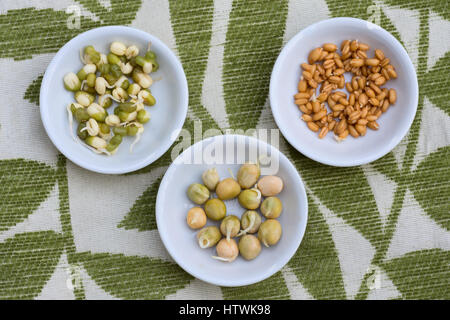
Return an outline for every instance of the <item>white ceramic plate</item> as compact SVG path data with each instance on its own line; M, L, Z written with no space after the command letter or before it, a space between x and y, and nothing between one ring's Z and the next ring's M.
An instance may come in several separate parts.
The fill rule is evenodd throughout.
M225 135L206 139L192 146L179 156L167 171L162 181L158 192L156 204L156 216L158 229L163 243L174 260L186 271L195 277L212 284L222 286L241 286L256 283L269 277L278 271L287 263L297 250L303 237L307 222L307 200L305 190L301 179L297 171L290 161L278 150L272 146L260 140L246 136L236 135ZM188 210L196 205L187 198L186 191L189 185L196 182L202 183L201 176L206 169L216 167L222 180L230 176L229 169L236 175L240 165L246 161L256 160L248 154L255 146L259 148L258 155L264 154L266 149L273 164L278 162L279 166L273 165L274 173L283 179L285 187L279 197L282 201L284 207L279 219L283 229L283 233L279 243L269 248L263 247L260 255L252 261L246 261L241 256L231 263L221 262L210 257L216 253L214 248L200 249L196 239L197 231L189 228L186 222L186 215ZM218 158L222 159L229 158L221 164L206 163L205 158L198 164L190 164L189 160L193 154L200 155L199 160L203 153L209 154L214 147L224 151ZM233 214L239 217L246 211L234 200L225 201L227 208L227 214ZM246 156L237 161L238 150L245 150ZM220 225L216 222L208 221L208 225ZM262 175L267 171L262 165Z
M73 162L84 168L101 173L117 174L135 171L150 164L164 154L176 139L183 125L187 113L188 103L188 90L186 78L181 64L171 50L159 39L145 32L133 28L120 26L109 26L90 30L72 39L59 50L48 67L43 78L40 94L40 108L42 121L49 137L57 148L68 158ZM132 137L125 137L116 154L110 157L96 154L73 140L70 133L66 107L69 103L74 102L74 94L64 89L63 82L64 75L69 72L78 72L83 66L79 56L79 50L88 45L93 45L99 51L103 53L109 53L109 44L114 41L121 41L127 45L135 44L139 47L141 56L147 50L148 42L152 43L151 49L157 54L160 67L158 71L152 74L153 79L162 78L151 86L151 90L157 101L155 106L146 108L151 114L151 119L145 126L145 130L139 142L135 145L132 154L128 151L133 139ZM112 113L113 107L109 107L108 112ZM74 133L77 125L74 120Z
M293 147L306 156L316 161L333 166L354 166L369 163L385 155L397 145L408 131L414 119L417 107L418 97L418 86L416 74L412 63L408 55L402 46L392 35L382 28L364 20L352 18L334 18L316 23L302 30L290 40L281 52L276 62L271 76L270 87L270 101L273 115L277 124L285 137ZM340 47L341 42L347 39L356 39L370 45L371 49L368 53L368 57L373 57L374 48L380 48L390 60L392 65L396 68L398 78L387 82L383 87L394 88L397 92L397 103L377 120L380 126L378 132L368 129L366 136L355 139L350 136L343 142L337 143L330 132L323 140L318 139L318 134L309 130L304 121L300 119L301 113L294 103L293 95L297 93L297 85L301 76L300 64L307 61L308 54L311 50L328 42L335 43Z

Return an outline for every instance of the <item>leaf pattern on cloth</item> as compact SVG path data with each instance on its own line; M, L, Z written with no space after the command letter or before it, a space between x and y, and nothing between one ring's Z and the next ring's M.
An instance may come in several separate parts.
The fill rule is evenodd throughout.
M310 188L323 204L357 230L372 243L375 247L381 245L383 239L381 230L382 228L380 217L372 191L362 170L361 167L351 167L343 168L327 166L313 161L305 157L290 146L289 151L294 163L299 171L302 172L302 177ZM316 174L320 171L320 177Z
M434 105L440 108L450 116L450 93L448 88L450 87L450 50L445 55L445 56L439 59L429 72L425 73L423 80L421 79L420 83L420 87L423 92L430 100Z
M17 60L29 59L34 55L58 51L57 50L63 45L78 34L96 27L104 25L128 24L134 19L141 4L140 0L130 2L125 0L111 0L111 11L102 6L95 0L80 0L79 2L88 8L95 9L95 13L103 20L95 21L83 16L80 17L80 28L70 28L68 22L72 15L62 11L58 11L51 9L41 9L29 8L10 10L5 14L0 16L0 28L2 32L0 35L0 58L13 58ZM21 42L16 40L21 38ZM16 26L20 24L20 28Z
M450 7L446 1L438 0L428 0L425 2L421 0L384 0L385 3L391 6L409 9L412 10L417 10L417 9L425 6L426 7L441 15L443 17L448 20L450 20Z
M247 286L239 287L222 287L222 291L224 299L229 300L261 300L268 299L272 300L285 299L290 299L289 291L286 285L285 281L281 272L277 272L276 274L265 280L255 284Z
M450 231L450 216L449 218L450 209L450 147L444 147L431 154L424 160L419 165L415 171L413 180L415 184L410 184L415 198L430 217L443 227Z
M28 87L24 95L24 99L26 99L30 101L30 103L33 103L39 106L40 90L41 85L43 77L43 75L39 75Z
M124 219L119 223L118 227L126 229L136 229L139 231L146 231L153 230L157 228L156 222L155 209L155 204L159 186L163 177L160 177L148 188L139 197L136 201L131 209Z
M308 197L308 222L305 234L301 244L297 252L288 264L288 265L302 284L315 299L345 299L346 295L343 282L342 273L336 249L328 225L311 197Z
M31 160L19 159L10 159L8 160L0 160L0 184L2 191L0 194L0 232L4 231L24 220L48 197L56 182L56 171L49 166L43 163Z
M313 162L288 146L288 153L305 181L310 198L308 227L303 242L288 266L298 280L315 299L338 299L346 297L338 252L328 225L312 198L316 199L370 241L376 250L372 263L384 269L404 299L449 299L449 251L434 249L413 252L386 262L385 255L397 226L397 218L403 207L406 190L410 189L421 207L438 224L449 232L449 146L443 147L430 154L411 172L419 138L425 97L449 116L449 51L427 71L427 63L433 48L430 41L430 15L435 13L446 20L450 20L449 7L445 1L392 0L380 1L325 0L331 17L352 16L378 23L402 42L401 36L408 31L385 15L388 9L407 10L419 20L418 45L408 49L418 51L417 71L420 91L417 115L404 146L404 155L400 156L397 149L366 167L346 168L332 168ZM0 159L0 236L4 237L0 242L0 298L35 298L47 284L63 252L67 253L69 266L81 263L97 284L113 296L126 299L162 299L187 286L193 278L174 263L155 258L127 255L125 247L123 254L78 252L71 220L69 182L65 158L59 154L56 168L34 160L20 159ZM262 109L267 102L270 72L281 46L291 1L231 0L225 39L222 73L225 108L231 128L244 129L257 127ZM134 23L138 10L143 9L142 1L114 0L74 0L87 14L81 17L81 29L70 29L67 24L70 14L50 8L5 9L0 16L0 59L25 60L39 54L52 53L77 34L98 26ZM211 45L213 16L218 2L211 0L168 0L166 4L172 29L166 32L172 37L187 77L189 89L189 112L184 126L191 134L188 139L180 137L162 157L149 166L131 174L148 173L157 168L166 167L172 162L172 153L181 141L188 147L209 130L220 128L202 102L203 86ZM139 196L130 189L130 196L137 198L128 213L116 227L136 232L156 229L154 204L159 183L158 178ZM57 184L58 188L59 209L62 235L51 231L19 233L11 228L29 217L45 200ZM224 299L287 299L291 296L281 271L270 278L257 284L239 288L221 288ZM374 168L397 184L390 209L383 228L373 193L367 181ZM38 106L42 74L34 74L23 98ZM362 299L367 297L370 289L365 286L367 273L355 298ZM86 298L83 283L73 291L77 300ZM0 119L0 148L4 134ZM10 106L1 100L2 109L22 106Z
M397 287L402 294L402 297L406 299L441 299L448 300L450 297L450 269L449 265L450 257L450 251L446 251L439 249L432 249L413 252L407 254L399 258L394 259L384 262L383 266L389 277Z
M263 107L266 102L269 88L270 76L273 66L282 44L287 14L287 1L266 1L262 0L242 1L235 0L230 14L229 23L226 39L224 52L223 73L224 95L228 117L231 128L245 130L256 127Z
M185 287L193 278L174 263L155 258L132 256L126 256L122 254L98 253L85 252L77 254L77 259L84 267L92 279L101 287L106 291L116 297L127 299L162 299L169 295Z
M11 238L0 244L0 299L30 299L36 297L40 292L53 273L61 255L64 245L64 239L62 235L51 231L46 231L42 232L33 232L18 234L15 237Z

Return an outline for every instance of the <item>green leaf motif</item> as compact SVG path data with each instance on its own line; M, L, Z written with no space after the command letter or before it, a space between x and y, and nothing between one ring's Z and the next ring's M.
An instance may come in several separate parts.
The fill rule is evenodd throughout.
M413 193L415 198L419 203L428 215L444 228L450 231L450 151L450 147L448 146L439 149L425 158L418 166L414 173L413 184L409 185Z
M375 23L379 23L380 26L390 32L401 42L400 34L394 25L383 11L380 6L373 1L369 0L358 0L360 1L346 0L341 1L335 0L326 0L329 9L331 13L332 17L352 17L370 21ZM379 13L379 21L376 21L375 17L376 18Z
M434 105L438 107L445 112L450 116L450 90L448 89L450 86L450 50L444 56L438 60L431 70L427 72L423 78L419 80L420 82L420 91L427 96Z
M290 295L283 276L281 272L279 272L267 279L258 283L252 285L240 287L221 287L224 299L229 300L276 300L289 299Z
M448 300L450 297L450 270L449 266L450 256L450 251L446 251L439 249L431 249L429 250L423 250L409 253L401 257L390 260L384 263L383 267L386 271L389 277L393 282L401 293L404 299L441 299Z
M361 0L357 1L349 0L326 0L329 9L332 17L353 17L362 19L367 20L369 17L369 12L368 7L372 6L374 1L368 0Z
M398 6L405 9L416 10L420 8L429 8L443 17L448 20L450 20L450 7L447 1L437 0L429 0L425 1L421 0L384 0L385 3L391 6Z
M37 296L41 291L53 273L62 253L64 245L64 239L61 235L51 231L46 231L42 232L34 232L18 234L13 238L7 240L0 244L0 299L31 299Z
M308 222L305 234L301 244L297 252L289 262L288 265L302 284L315 299L345 299L346 297L340 265L335 246L328 226L317 206L310 197L308 200Z
M55 184L56 178L56 171L46 164L31 160L18 159L0 160L0 185L2 189L0 193L0 232L6 230L27 218L49 195Z
M126 0L110 0L110 7L106 7L101 4L99 0L75 0L80 4L98 17L99 17L103 25L115 25L122 24L126 25L132 23L136 16L137 12L141 6L143 0L136 0L132 1Z
M309 159L300 154L290 146L290 154L297 168L302 174L302 178L306 180L307 184L323 204L357 230L376 247L380 246L383 242L382 225L372 190L360 166L343 168L324 165Z
M126 256L122 254L96 253L85 252L77 254L77 259L81 262L91 278L102 288L109 293L117 297L125 299L164 299L167 295L172 294L185 287L193 278L174 263L155 258L132 256Z
M42 73L30 84L25 93L24 98L35 104L39 107L40 89L43 77Z
M124 219L119 223L118 227L126 229L138 229L138 231L144 231L153 230L157 228L156 222L155 211L155 204L159 186L163 177L160 177L147 189L144 192L136 201L131 209Z
M74 14L68 14L63 11L56 11L52 9L40 9L28 8L13 10L9 10L6 14L0 15L0 28L2 31L0 35L0 58L13 58L17 60L29 59L34 55L53 52L57 51L61 46L80 33L99 26L106 25L128 24L132 22L136 15L137 10L141 7L141 1L111 0L111 9L104 8L94 0L83 0L78 1L89 9L93 9L97 13L101 20L99 21L94 21L83 16L80 17L80 28L73 28L69 22L73 20ZM21 38L21 42L16 40Z
M70 16L62 11L56 11L52 9L45 9L39 10L32 8L24 8L26 9L10 10L4 15L0 15L0 28L2 32L0 35L0 58L13 58L17 60L30 59L33 55L54 52L76 35L89 29L99 26L99 24L91 20L81 17L81 29L68 29L67 22ZM16 40L21 38L21 42Z
M216 123L208 111L201 103L202 88L208 59L212 32L212 25L214 5L214 0L187 0L183 1L169 0L170 13L173 31L176 40L177 48L187 79L189 92L189 108L192 113L202 121L203 127L208 128L218 128Z
M263 107L266 103L269 87L270 75L277 56L281 48L287 15L288 6L287 1L267 1L263 0L245 1L234 0L229 21L224 52L223 71L224 95L228 117L231 128L247 130L256 126Z

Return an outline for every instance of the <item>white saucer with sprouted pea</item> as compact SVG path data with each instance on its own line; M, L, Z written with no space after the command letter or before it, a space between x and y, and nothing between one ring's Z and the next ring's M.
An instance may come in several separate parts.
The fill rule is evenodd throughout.
M307 200L302 181L295 168L279 150L260 140L247 136L227 135L206 139L192 146L177 158L167 171L161 183L156 204L156 215L159 233L164 244L172 257L182 268L201 280L221 286L237 286L246 285L260 281L270 276L283 267L296 252L305 231L307 219ZM267 149L270 158L276 159L275 171L267 173L269 169L258 162L259 156L239 162L195 163L185 161L186 155L200 153L213 147L227 146L223 155L224 159L233 152L243 148L247 151L255 146Z

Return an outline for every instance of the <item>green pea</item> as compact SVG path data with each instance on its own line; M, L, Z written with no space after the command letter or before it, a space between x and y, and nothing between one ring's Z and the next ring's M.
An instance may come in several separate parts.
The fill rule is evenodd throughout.
M122 84L121 83L121 88L125 90L127 90L130 84L128 80L124 80Z
M109 73L111 68L110 64L104 64L99 67L100 74L104 75Z
M88 45L90 46L86 46L84 49L84 53L90 55L98 53L92 45Z
M147 123L150 119L150 113L148 111L144 110L140 110L137 114L137 121L143 124Z
M77 108L75 112L75 117L78 122L81 122L89 120L90 117L86 109L84 108Z
M118 117L119 117L122 122L126 122L128 120L130 113L122 111L119 111Z
M113 133L116 135L125 136L127 135L127 128L125 127L114 127L113 129Z
M82 91L86 92L90 94L96 94L96 91L94 87L86 86L85 85Z
M75 115L75 113L77 109L75 106L76 105L72 103L70 107L70 109L73 115L74 113Z
M159 68L159 63L154 59L150 60L150 61L152 64L153 65L152 72L156 72Z
M108 83L109 85L113 85L118 79L118 77L115 77L112 73L108 73L103 76Z
M82 81L86 80L87 75L86 72L82 69L77 73L77 77L78 77L80 81Z
M108 62L112 65L117 65L120 61L119 57L112 53L109 53L107 56L107 58Z
M78 137L82 140L84 140L88 137L88 133L85 129L85 131L80 131L87 126L85 122L80 122L77 128L77 133Z
M137 67L138 65L136 61L136 57L132 57L129 61L130 63L133 67Z
M156 60L156 56L155 52L154 52L150 50L145 54L145 59L148 60L152 60L150 59Z
M136 111L137 106L130 102L125 102L127 103L120 103L118 107L120 111L124 112L129 113Z
M90 45L90 46L85 47L84 51L85 55L87 55L89 59L90 59L92 63L97 64L100 60L100 53L96 51L94 47Z
M122 73L120 67L117 65L115 64L111 66L111 71L110 71L113 76L118 79L118 77L119 79L121 75L122 77Z
M135 136L137 133L139 129L137 128L139 127L133 126L128 126L127 129L127 135L130 136Z
M115 135L109 142L107 146L106 145L106 150L110 152L114 151L121 143L122 141L122 136L120 135Z
M144 98L144 104L151 106L152 106L156 104L156 100L154 96L150 93Z
M96 76L95 73L91 73L87 75L86 80L87 85L92 88L95 87Z
M106 109L110 107L112 104L112 99L110 98L106 98L104 101L103 105L101 106Z
M101 133L105 134L109 134L110 132L110 128L107 124L103 123L98 123L99 127Z

